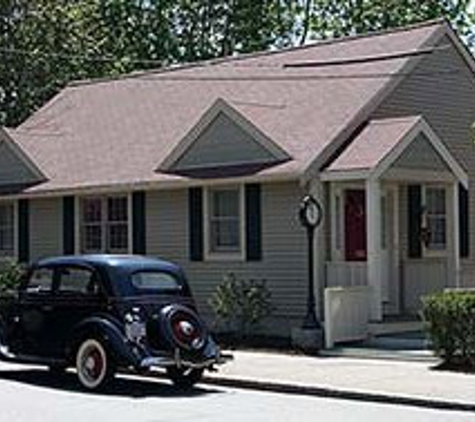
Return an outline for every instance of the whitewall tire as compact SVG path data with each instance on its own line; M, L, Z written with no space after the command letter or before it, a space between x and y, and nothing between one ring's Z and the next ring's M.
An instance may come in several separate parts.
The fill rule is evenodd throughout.
M91 338L83 341L77 350L76 359L76 367L78 379L81 385L88 390L96 390L102 387L109 381L113 374L112 363L105 347L102 342L96 339Z

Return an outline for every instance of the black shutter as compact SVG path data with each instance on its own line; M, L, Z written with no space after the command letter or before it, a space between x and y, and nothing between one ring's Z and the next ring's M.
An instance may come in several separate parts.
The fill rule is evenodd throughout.
M245 199L246 221L246 260L251 261L258 261L262 259L261 225L261 188L259 184L249 184L245 186Z
M133 192L132 197L132 219L133 241L132 249L134 254L146 254L146 194L142 190L137 192Z
M71 255L75 253L75 198L72 196L68 196L63 198L63 253L66 255Z
M408 189L408 256L411 258L420 258L422 254L422 247L420 238L421 236L421 185L409 185Z
M19 262L25 263L29 261L29 255L30 251L29 242L29 203L27 199L21 199L18 203L18 258Z
M188 233L189 237L189 255L191 261L203 261L203 245L204 241L203 224L203 193L202 188L190 188L188 192L188 197L189 229Z
M468 190L461 184L459 184L459 225L460 257L469 257L469 203Z

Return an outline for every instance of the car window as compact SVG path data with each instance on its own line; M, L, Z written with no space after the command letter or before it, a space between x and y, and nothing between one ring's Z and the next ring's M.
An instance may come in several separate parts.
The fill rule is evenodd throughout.
M92 294L98 293L98 287L97 278L94 272L88 268L72 267L63 267L58 270L58 293L69 293Z
M38 268L33 270L29 278L26 290L30 293L51 292L53 283L53 270L50 268Z
M179 290L181 286L179 282L176 277L171 274L165 272L157 271L140 271L132 274L131 279L133 286L140 290Z

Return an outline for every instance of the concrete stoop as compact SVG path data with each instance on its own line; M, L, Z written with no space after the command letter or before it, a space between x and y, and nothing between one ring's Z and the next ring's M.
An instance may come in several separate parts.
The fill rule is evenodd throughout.
M430 349L430 344L423 332L419 331L411 331L392 334L386 334L374 336L365 341L338 345L331 349L321 351L321 354L326 356L363 358L376 359L386 359L408 361L415 361L437 363L439 360Z

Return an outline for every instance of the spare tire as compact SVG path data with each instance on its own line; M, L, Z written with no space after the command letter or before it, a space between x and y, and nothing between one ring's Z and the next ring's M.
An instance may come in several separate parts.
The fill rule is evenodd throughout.
M202 322L196 312L182 305L173 304L167 306L162 309L160 318L162 331L166 339L172 348L178 347L189 352L199 352L205 347L208 335L205 325Z

